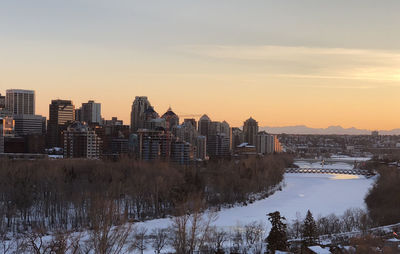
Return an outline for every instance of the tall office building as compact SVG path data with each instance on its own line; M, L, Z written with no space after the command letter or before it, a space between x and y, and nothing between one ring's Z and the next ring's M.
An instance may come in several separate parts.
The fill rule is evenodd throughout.
M211 121L209 117L205 114L200 119L198 123L198 130L200 135L208 137L209 127Z
M166 121L166 128L168 131L172 131L175 126L179 125L179 117L172 111L171 107L169 107L166 113L163 114L162 119L163 117Z
M94 102L93 100L90 100L86 103L82 103L82 106L80 110L81 117L80 115L81 121L85 122L89 124L100 124L101 122L101 104L99 103Z
M145 96L136 96L136 97L132 105L131 116L131 132L136 132L140 129L146 128L145 127L145 121L146 123L145 117L145 113L148 108L152 106L151 105L147 97Z
M244 141L248 143L250 145L256 145L257 141L257 136L259 128L258 126L258 122L252 118L250 117L249 119L244 122L243 130L244 136Z
M25 114L34 115L35 113L35 92L32 90L12 89L8 89L7 91L6 89L5 108L13 115L20 115Z
M67 128L67 125L73 122L75 118L75 110L74 106L70 100L61 100L53 100L49 106L49 116L47 132L47 137L48 147L59 147L63 146L61 132Z

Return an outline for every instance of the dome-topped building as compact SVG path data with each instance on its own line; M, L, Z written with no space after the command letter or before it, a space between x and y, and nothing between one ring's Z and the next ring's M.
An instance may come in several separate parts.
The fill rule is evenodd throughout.
M163 114L162 117L163 118L166 120L166 129L169 131L171 131L173 127L179 125L179 119L178 115L177 115L172 111L171 107L169 107L166 113Z

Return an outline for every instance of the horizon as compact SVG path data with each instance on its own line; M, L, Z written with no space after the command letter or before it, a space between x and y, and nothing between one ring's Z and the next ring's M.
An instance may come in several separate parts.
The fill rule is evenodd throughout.
M0 24L1 38L0 56L2 56L0 85L4 91L8 88L24 88L36 91L36 113L48 117L48 105L52 99L60 98L72 100L76 106L91 99L102 103L102 114L106 119L116 116L129 124L131 105L136 95L147 95L155 110L161 114L171 106L178 115L207 114L214 120L229 122L231 126L242 126L244 120L251 116L257 120L260 126L287 126L304 125L314 128L324 128L337 125L372 130L392 130L400 127L400 121L395 116L399 114L400 102L397 97L400 92L400 36L395 25L400 22L396 11L400 6L399 1L388 1L379 6L373 1L347 1L323 2L314 0L278 2L257 0L251 3L239 1L206 1L191 3L180 0L148 2L119 0L111 2L105 1L75 0L66 2L42 0L32 2L25 0L21 3L5 0L0 7Z

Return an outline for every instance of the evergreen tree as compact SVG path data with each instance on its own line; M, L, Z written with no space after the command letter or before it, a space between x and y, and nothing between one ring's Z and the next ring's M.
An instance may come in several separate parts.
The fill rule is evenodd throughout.
M316 223L309 209L307 212L307 214L303 224L302 234L303 238L303 245L306 246L311 246L316 245L317 241L317 228Z
M272 226L271 230L267 238L268 245L268 249L269 253L275 253L276 250L286 251L288 248L287 238L287 234L286 229L287 227L283 220L287 220L279 214L281 213L277 211L276 212L267 214L269 218L267 219L271 222Z

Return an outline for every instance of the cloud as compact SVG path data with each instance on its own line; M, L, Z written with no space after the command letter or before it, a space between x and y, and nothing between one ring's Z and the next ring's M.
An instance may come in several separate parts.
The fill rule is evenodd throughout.
M219 59L223 62L238 63L253 66L257 69L262 68L263 72L276 76L292 78L325 79L349 79L392 82L400 82L400 52L396 51L361 49L333 48L303 47L279 46L274 45L248 46L212 45L190 45L183 48L186 53L208 58Z

